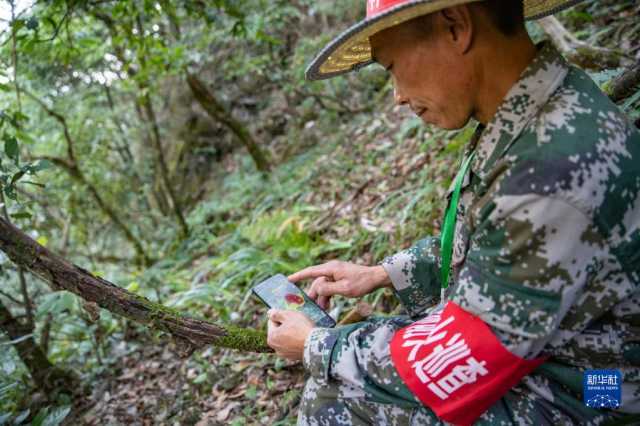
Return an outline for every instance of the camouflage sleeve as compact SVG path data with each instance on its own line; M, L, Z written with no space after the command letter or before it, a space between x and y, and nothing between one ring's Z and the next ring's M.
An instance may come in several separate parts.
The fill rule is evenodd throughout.
M309 373L321 383L326 383L328 379L330 361L333 349L339 335L335 333L335 329L323 328L313 328L305 343L303 358L303 363Z
M364 322L336 328L317 328L313 329L305 344L303 363L318 384L325 385L331 380L338 383L342 397L365 398L369 401L392 404L407 407L417 407L421 405L412 393L406 387L396 372L391 359L389 343L396 331L412 321L405 318L396 317L394 318L375 318Z
M423 315L426 309L434 304L439 296L440 282L439 278L440 258L440 243L438 238L430 237L420 241L412 247L386 258L382 263L392 282L398 298L411 316L416 317Z
M547 344L558 345L565 343L578 331L576 326L571 331L559 329L559 325L568 312L574 312L576 304L585 303L580 298L587 284L607 279L618 263L593 221L581 210L557 194L550 196L515 191L510 182L503 182L503 193L509 191L509 195L497 194L490 203L477 211L474 218L477 225L471 237L469 250L450 299L465 310L480 317L489 326L506 348L514 354L527 359L536 358Z

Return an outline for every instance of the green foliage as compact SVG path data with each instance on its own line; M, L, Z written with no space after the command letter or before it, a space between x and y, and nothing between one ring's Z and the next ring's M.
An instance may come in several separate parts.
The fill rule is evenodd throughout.
M0 184L11 219L43 244L85 268L147 298L214 321L262 331L266 308L251 296L250 286L266 277L334 259L374 264L426 234L438 233L447 189L474 126L455 132L438 131L392 107L392 84L386 72L375 65L343 78L311 83L304 80L305 66L327 41L364 14L362 0L333 2L266 0L67 2L40 2L18 14L0 39ZM142 349L166 347L164 337L101 311L96 321L79 299L68 292L54 292L27 274L28 289L35 305L35 340L40 342L47 326L50 330L48 357L54 364L80 372L82 383L96 385L119 375L127 355L143 358ZM58 424L69 414L70 400L47 401L45 408L32 406L29 396L38 393L9 341L0 336L0 423ZM194 372L160 423L194 423L200 418L199 403L215 389L238 386L223 369L237 364L240 354L212 348L175 367ZM187 72L199 75L220 101L252 134L277 166L268 177L260 174L228 128L202 113L185 83ZM633 6L628 0L600 8L591 0L561 17L583 38L617 46L615 25L603 25L608 10L618 14L620 27L636 35L639 28L626 17ZM191 235L181 239L152 142L159 137L173 186L185 210ZM155 262L147 268L135 262L133 249L95 197L96 192L137 237ZM254 382L246 387L244 406L226 420L228 424L244 424L267 415L257 403L264 389ZM0 255L0 279L6 292L21 301L18 271ZM287 372L287 364L265 355L247 361L275 373ZM391 312L396 306L383 291L366 298L382 312ZM633 95L623 106L633 118L640 116L640 94ZM608 70L594 76L603 88L620 70ZM292 403L300 391L292 388L282 394L282 405ZM2 298L19 317L24 317L24 306ZM336 299L333 314L347 309L351 302ZM536 39L544 36L534 25L529 28ZM291 424L291 416L273 424Z
M76 314L79 312L79 305L76 296L66 291L45 294L41 299L36 312L36 317L40 319L45 318L47 314L56 315L60 315L66 312Z
M29 379L27 371L17 355L11 348L12 342L8 340L0 340L0 425L7 424L19 408L19 402L29 390Z
M31 422L31 426L57 426L61 424L68 415L71 410L70 406L65 407L61 407L54 409L45 408L40 411Z
M0 156L0 189L6 197L12 200L17 200L16 185L26 176L33 175L52 166L49 161L43 160L32 162L22 163L20 155L20 144L17 136L21 136L25 134L20 130L21 124L27 117L19 112L10 113L6 111L0 111L0 137L4 144L3 152L5 156ZM31 216L24 212L14 214L14 218L28 218ZM36 182L28 181L28 184L44 187L44 185ZM6 155L7 162L3 161Z

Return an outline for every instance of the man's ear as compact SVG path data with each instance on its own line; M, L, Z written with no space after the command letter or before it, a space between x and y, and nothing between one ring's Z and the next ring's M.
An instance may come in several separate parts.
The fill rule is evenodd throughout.
M457 52L461 54L467 53L471 46L474 33L474 25L469 7L465 5L460 6L456 6L444 9L440 12L440 16L444 24L447 31L447 38Z

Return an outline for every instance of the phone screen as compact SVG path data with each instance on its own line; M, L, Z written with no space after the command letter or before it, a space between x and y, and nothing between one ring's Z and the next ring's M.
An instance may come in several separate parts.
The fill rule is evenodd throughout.
M268 307L276 309L300 311L307 315L317 326L324 327L334 327L336 324L332 318L301 290L287 279L284 275L278 274L260 283L252 288L253 293L256 294Z

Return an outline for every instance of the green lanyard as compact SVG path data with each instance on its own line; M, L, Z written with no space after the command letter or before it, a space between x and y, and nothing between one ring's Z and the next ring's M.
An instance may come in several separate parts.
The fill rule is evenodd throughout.
M441 269L440 273L441 277L441 303L444 303L444 294L448 284L450 270L453 251L453 242L455 231L457 215L457 209L463 180L468 170L475 153L473 151L464 161L455 179L454 189L451 198L450 202L446 210L441 235Z

